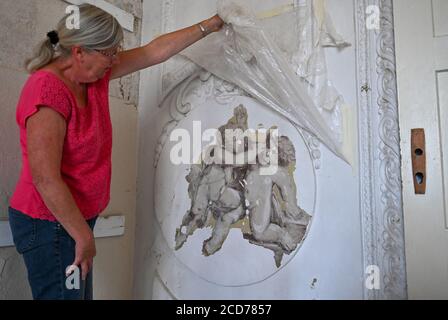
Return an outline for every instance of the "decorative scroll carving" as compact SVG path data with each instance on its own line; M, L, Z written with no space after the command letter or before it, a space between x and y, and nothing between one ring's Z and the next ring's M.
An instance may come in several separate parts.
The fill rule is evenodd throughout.
M302 134L303 137L310 151L310 154L314 164L314 168L317 170L320 169L321 165L321 153L320 148L321 144L317 137L316 137L305 130L298 128Z
M358 80L360 163L359 171L361 183L360 195L362 220L364 264L365 268L371 265L377 265L380 271L381 283L379 290L373 290L365 289L364 294L366 299L403 299L407 298L404 245L404 235L401 190L400 155L395 59L395 54L393 24L393 9L391 0L358 0L357 5L357 24ZM368 30L366 26L366 11L369 5L377 5L380 9L380 30ZM373 90L362 90L369 87Z

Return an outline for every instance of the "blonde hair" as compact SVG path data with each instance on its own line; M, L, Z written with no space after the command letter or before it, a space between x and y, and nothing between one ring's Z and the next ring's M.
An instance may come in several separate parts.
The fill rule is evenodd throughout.
M59 40L58 44L53 45L48 37L38 45L33 56L25 61L25 67L28 72L32 73L40 69L50 63L55 58L60 56L65 57L70 55L72 46L79 45L88 50L103 50L116 47L120 45L123 39L123 29L115 18L108 13L94 6L87 4L79 6L80 17L79 24L80 28L67 29L66 25L66 21L69 15L64 16L58 23L55 31L57 32Z

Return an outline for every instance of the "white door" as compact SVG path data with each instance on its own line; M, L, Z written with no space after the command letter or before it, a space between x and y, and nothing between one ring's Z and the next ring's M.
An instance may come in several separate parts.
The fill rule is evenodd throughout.
M408 293L410 299L448 299L448 294L448 192L448 51L448 0L393 0L397 62L398 92L402 161L403 195ZM420 157L426 157L426 194L415 194L411 153L411 130L415 128L423 128L425 132L426 150Z

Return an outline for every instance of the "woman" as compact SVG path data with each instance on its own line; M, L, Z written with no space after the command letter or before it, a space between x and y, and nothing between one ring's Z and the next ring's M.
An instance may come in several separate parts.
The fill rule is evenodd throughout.
M93 229L97 217L107 206L110 196L112 131L108 103L108 89L109 81L165 61L185 48L212 32L218 31L224 23L217 15L196 25L161 36L143 47L121 52L120 45L123 39L123 31L116 19L107 13L91 5L81 5L80 10L80 29L66 29L66 16L59 22L56 30L48 33L36 56L27 61L27 68L31 75L23 88L17 108L16 119L20 128L20 137L23 165L19 181L10 203L9 218L15 244L19 253L23 254L34 299L92 299L92 263L96 253ZM82 277L79 287L76 280L68 281L66 270L77 270L71 266L78 266Z

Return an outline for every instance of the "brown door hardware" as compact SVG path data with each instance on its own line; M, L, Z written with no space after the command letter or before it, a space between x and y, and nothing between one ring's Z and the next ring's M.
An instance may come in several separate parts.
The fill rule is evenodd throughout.
M426 190L426 162L425 139L425 134L424 129L411 129L411 154L414 186L415 194L425 194Z

